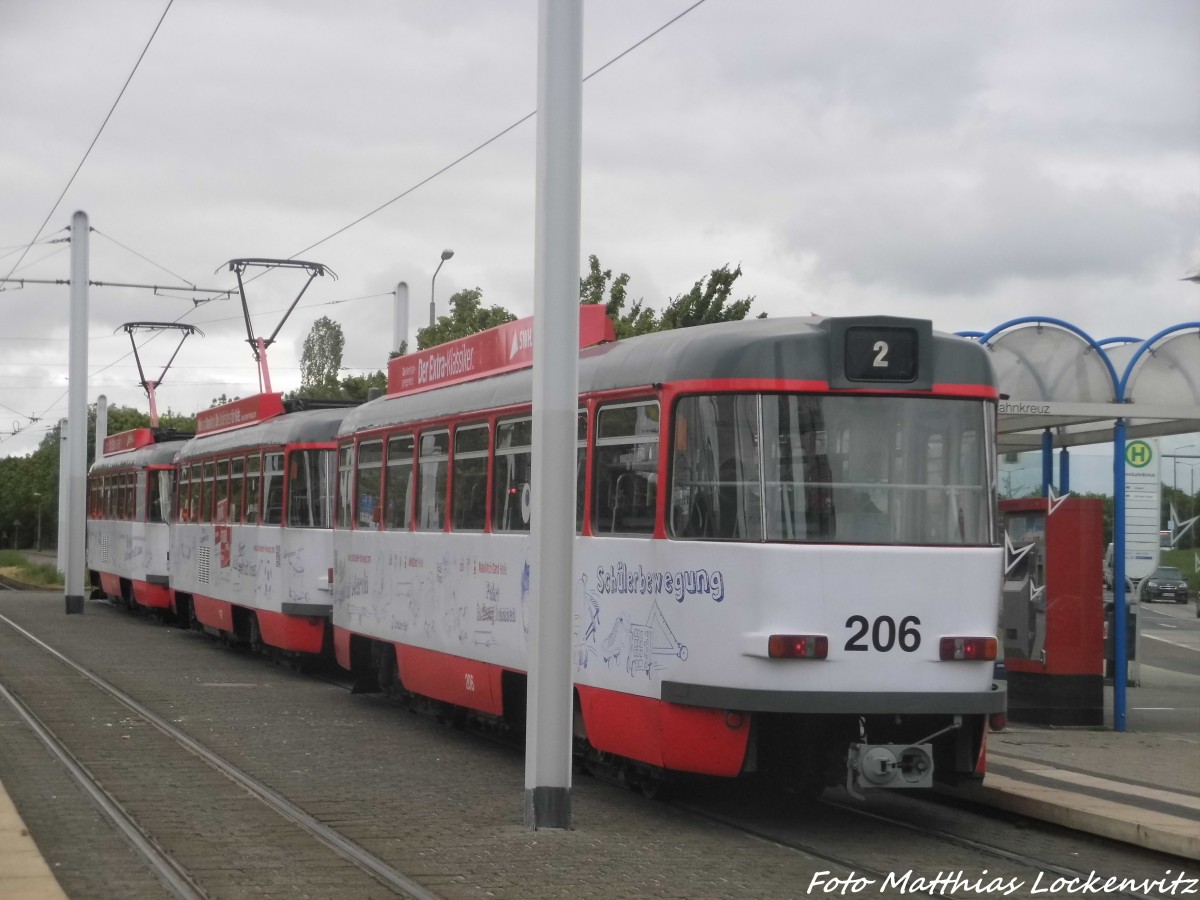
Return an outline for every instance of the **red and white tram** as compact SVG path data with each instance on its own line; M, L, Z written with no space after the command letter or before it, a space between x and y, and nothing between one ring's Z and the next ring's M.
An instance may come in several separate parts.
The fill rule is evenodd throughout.
M177 453L177 511L171 533L171 587L177 613L194 624L242 643L297 654L319 654L325 645L331 606L329 576L332 563L331 528L335 436L345 408L287 409L279 394L262 394L199 413L196 436Z
M176 453L192 435L156 428L141 428L108 436L104 442L104 455L91 466L88 483L88 518L86 532L86 559L92 588L130 608L168 609L171 605L168 572L169 527L171 513L173 462Z
M847 779L848 786L912 787L981 771L987 718L1004 710L1004 694L993 685L1002 560L994 524L996 382L984 349L917 319L877 318L756 320L670 331L587 348L580 359L574 657L577 745L586 758L618 761L634 780L670 770L731 776L760 769L789 774L807 788ZM389 687L523 726L530 627L531 380L526 320L390 363L389 395L346 413L338 438L332 622L338 662Z

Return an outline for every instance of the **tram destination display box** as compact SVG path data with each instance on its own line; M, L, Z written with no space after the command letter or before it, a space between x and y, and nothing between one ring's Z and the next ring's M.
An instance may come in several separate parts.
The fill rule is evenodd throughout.
M1006 556L1000 631L1008 683L1008 713L1011 720L1044 725L1104 725L1103 665L1103 592L1102 580L1103 508L1101 500L1069 498L1057 500L1042 498L1000 501L1000 513L1010 549Z

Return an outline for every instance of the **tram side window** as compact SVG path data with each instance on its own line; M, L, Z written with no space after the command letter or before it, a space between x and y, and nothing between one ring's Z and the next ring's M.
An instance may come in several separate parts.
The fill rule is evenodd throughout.
M486 520L487 486L487 469L489 442L489 430L487 425L460 427L455 430L455 449L453 467L452 527L456 530L473 531L483 531Z
M194 523L200 521L200 512L203 496L202 465L197 463L190 466L190 480L191 484L189 498L189 521Z
M414 466L413 461L415 443L412 435L401 435L390 438L387 445L386 512L384 527L390 530L405 530L409 529L412 502Z
M125 485L126 478L123 474L116 477L116 487L117 501L116 518L122 520L126 519L127 499L127 493Z
M354 494L355 500L355 528L372 530L378 528L381 514L380 503L382 492L383 445L381 441L359 443L357 461L357 486Z
M166 521L163 517L160 503L163 488L166 483L160 477L167 473L162 470L147 470L147 512L146 521L153 523Z
M247 524L258 524L260 519L261 479L260 475L261 463L258 453L247 456L246 467L246 513L245 520Z
M175 509L180 522L187 522L189 513L189 501L190 481L189 470L187 466L180 466L177 470L175 483L176 487L176 500Z
M264 458L263 491L265 506L262 520L265 525L282 525L283 485L283 454L279 452L265 454Z
M530 530L530 499L532 475L532 419L527 417L497 423L492 514L492 529L497 532Z
M213 499L215 492L215 464L212 460L202 463L199 522L211 522L213 518Z
M214 489L214 522L230 522L229 495L229 478L230 464L228 459L222 459L216 463L216 479Z
M240 523L243 517L244 505L244 477L245 457L238 456L231 460L229 521L233 523Z
M680 400L675 409L669 532L678 539L762 540L762 496L758 396L732 395L689 396Z
M449 458L449 431L442 430L422 433L420 437L418 529L428 531L444 530L445 525L445 503Z
M335 528L351 528L353 501L354 445L349 444L339 448L338 463L338 475L337 506L335 522Z
M332 496L334 451L322 449L293 451L288 457L288 526L295 527L330 528L332 523Z
M593 504L593 532L598 535L615 534L650 534L654 531L657 490L659 410L657 401L602 407L598 413L594 455Z
M175 493L175 472L171 469L162 469L149 473L152 481L150 502L151 506L151 521L166 523L171 521L173 514L172 504Z

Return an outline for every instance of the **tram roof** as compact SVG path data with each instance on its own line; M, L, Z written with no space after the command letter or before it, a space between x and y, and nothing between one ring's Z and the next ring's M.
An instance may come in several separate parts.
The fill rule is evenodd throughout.
M715 379L775 380L830 382L829 335L822 318L773 318L731 322L658 332L584 349L579 356L579 389L581 394L646 387L663 382L700 381ZM529 403L532 389L532 370L527 369L414 394L392 395L364 404L347 414L341 430L344 434L393 424ZM987 354L975 343L950 334L934 332L933 383L994 386L996 380Z
M109 455L96 460L91 467L91 473L139 468L155 465L168 465L173 461L176 455L189 441L181 439L154 443L129 451Z
M183 460L258 447L271 447L293 444L328 442L336 436L340 424L351 408L342 407L286 413L253 425L197 437L183 445L176 459Z

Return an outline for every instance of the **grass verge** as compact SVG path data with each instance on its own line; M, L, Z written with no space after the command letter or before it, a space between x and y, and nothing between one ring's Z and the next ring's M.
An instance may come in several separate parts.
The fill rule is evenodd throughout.
M11 577L25 584L41 586L55 586L63 584L63 580L54 565L30 563L20 551L10 550L0 550L0 570Z

